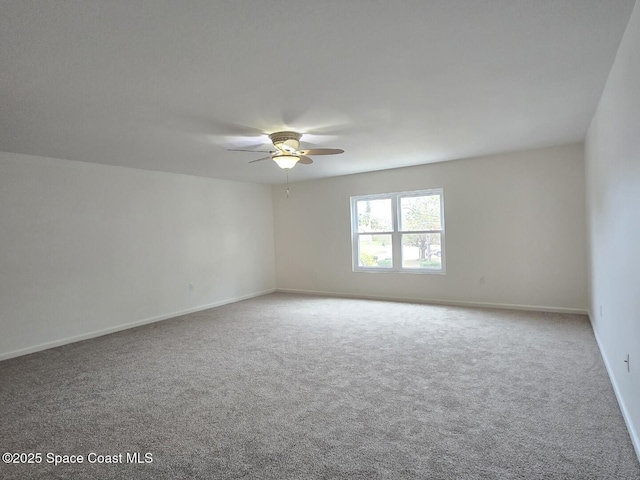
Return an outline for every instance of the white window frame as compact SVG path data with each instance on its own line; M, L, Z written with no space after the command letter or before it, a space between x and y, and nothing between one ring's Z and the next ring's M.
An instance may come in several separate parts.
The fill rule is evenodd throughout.
M444 199L444 193L442 188L435 188L423 190L354 196L350 197L351 203L352 258L352 268L353 272L388 273L439 274L446 274ZM385 231L375 232L375 235L391 235L392 241L392 267L374 267L360 266L358 261L360 256L359 247L359 235L372 235L372 232L358 232L357 202L365 200L380 200L390 198L392 214L392 231ZM404 197L439 195L440 199L440 212L441 230L400 231L401 211L401 204L400 199ZM441 244L441 268L431 268L427 267L417 268L403 268L402 249L402 234L424 234L439 233Z

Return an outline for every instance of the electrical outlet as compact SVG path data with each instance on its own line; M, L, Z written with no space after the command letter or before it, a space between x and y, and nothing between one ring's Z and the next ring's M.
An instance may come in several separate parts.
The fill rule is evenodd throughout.
M486 280L485 281L485 276L481 276L479 282L482 285L484 285Z

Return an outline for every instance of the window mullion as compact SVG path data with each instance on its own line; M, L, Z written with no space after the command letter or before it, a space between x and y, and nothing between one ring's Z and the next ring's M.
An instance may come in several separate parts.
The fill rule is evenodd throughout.
M392 195L392 202L393 226L392 242L393 270L402 270L402 245L400 227L400 221L401 217L399 209L400 209L400 204L398 195Z

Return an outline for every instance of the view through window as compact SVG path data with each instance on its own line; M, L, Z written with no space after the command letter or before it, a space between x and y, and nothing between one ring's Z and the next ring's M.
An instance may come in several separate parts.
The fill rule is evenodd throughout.
M442 189L425 190L351 197L353 264L354 271L405 271L417 273L444 273L444 210Z

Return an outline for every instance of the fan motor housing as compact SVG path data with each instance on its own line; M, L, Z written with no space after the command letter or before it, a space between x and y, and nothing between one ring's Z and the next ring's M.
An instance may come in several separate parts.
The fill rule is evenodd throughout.
M274 144L278 144L288 142L286 141L292 140L299 141L302 135L300 133L289 131L284 131L282 132L276 132L269 135L269 137Z

